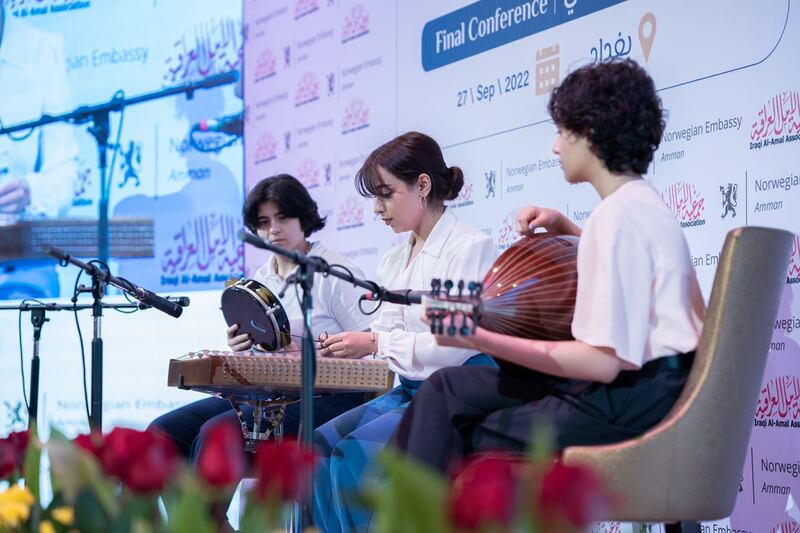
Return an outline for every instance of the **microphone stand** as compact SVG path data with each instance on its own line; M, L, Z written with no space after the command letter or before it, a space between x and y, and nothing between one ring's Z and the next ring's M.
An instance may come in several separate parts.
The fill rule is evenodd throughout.
M51 319L46 317L46 311L72 311L90 308L93 306L84 304L80 305L75 304L67 305L51 303L47 304L39 303L22 303L18 305L0 305L0 311L5 310L27 311L31 313L31 322L33 326L33 355L31 361L30 388L30 402L28 410L28 427L31 428L37 419L38 413L39 383L40 367L39 346L43 325ZM130 309L134 308L145 309L151 307L142 303L131 303L109 304L103 303L102 308L123 309Z
M188 99L192 98L196 90L207 89L236 82L239 74L235 71L208 77L202 80L160 90L129 98L125 97L120 90L107 102L101 104L79 107L72 111L56 116L45 114L36 120L7 127L0 128L0 136L59 122L76 124L92 123L88 130L97 142L98 152L98 166L100 178L100 196L98 204L98 258L107 264L109 255L108 193L107 172L107 156L110 127L109 114L114 111L121 112L125 107L178 94L186 94Z
M268 250L274 253L288 258L298 266L299 271L291 282L298 284L302 289L303 293L301 304L304 328L301 355L301 402L300 441L310 448L313 444L313 389L316 372L316 354L312 329L312 316L313 304L312 297L313 279L316 272L326 276L333 276L378 294L381 289L376 283L354 277L351 273L332 267L321 257L308 255L292 250L288 250L265 241L242 230L238 235L239 239L259 248ZM306 521L305 513L301 513L300 526L301 532L307 524L301 523ZM313 471L307 481L309 487L313 485ZM287 278L287 283L291 281Z
M160 310L177 318L182 313L182 308L177 304L143 289L124 279L115 277L108 271L89 263L85 263L54 247L46 247L44 252L58 259L61 266L74 265L83 270L92 277L92 289L83 288L83 292L91 292L93 299L92 307L93 325L93 337L91 347L91 399L90 426L93 431L102 431L102 383L103 361L103 345L101 325L104 306L101 301L104 295L106 285L112 285L133 297ZM76 303L77 295L72 300Z

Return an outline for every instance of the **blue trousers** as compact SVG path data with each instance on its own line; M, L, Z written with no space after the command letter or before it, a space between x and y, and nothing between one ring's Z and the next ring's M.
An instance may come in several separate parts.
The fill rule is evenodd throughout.
M379 479L374 470L376 457L387 445L399 424L405 411L422 382L401 379L401 384L385 394L344 414L317 428L314 434L314 441L321 458L319 467L314 477L314 523L325 533L368 531L371 525L372 514L360 505L357 495L368 482L377 483ZM493 360L486 355L478 354L467 361L465 365L495 366Z

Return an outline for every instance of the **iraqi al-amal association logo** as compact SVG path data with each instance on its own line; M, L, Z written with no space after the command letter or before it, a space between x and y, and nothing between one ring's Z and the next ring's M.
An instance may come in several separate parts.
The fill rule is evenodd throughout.
M363 36L369 33L369 29L370 15L366 8L361 4L357 4L351 8L345 19L342 30L342 43L346 43Z
M473 196L474 192L474 181L467 179L464 184L456 199L448 202L448 206L454 208L468 207L474 204Z
M369 127L369 108L362 98L354 98L345 109L342 121L342 134L344 135Z
M277 147L278 145L273 135L269 132L263 132L257 142L254 157L254 163L259 164L276 159Z
M359 198L350 195L339 207L336 218L337 226L337 230L345 230L359 227L364 225L364 207Z
M755 412L754 427L785 428L791 428L796 429L800 428L800 377L793 375L783 375L775 378L766 383L760 392Z
M693 184L682 182L675 182L666 187L661 193L662 199L666 205L672 212L683 228L699 226L705 225L706 221L702 216L705 208L704 203L704 198Z
M787 284L800 284L800 234L796 234L794 238L793 246L789 264L789 268L787 278Z
M758 149L763 149L800 140L800 91L783 91L766 102L758 112L751 127L749 146L751 150Z
M256 62L254 74L254 82L259 82L277 75L277 65L278 59L271 49L266 48L261 51Z
M498 230L496 242L498 250L502 251L507 249L519 239L520 235L516 228L516 221L518 213L518 209L513 209L507 213L500 223Z
M298 168L297 177L300 182L308 189L315 188L320 185L320 168L314 160L310 158L306 158Z

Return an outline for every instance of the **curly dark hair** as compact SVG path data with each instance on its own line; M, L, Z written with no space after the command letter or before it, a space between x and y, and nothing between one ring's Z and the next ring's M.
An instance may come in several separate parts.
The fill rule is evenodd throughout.
M376 196L383 182L378 170L380 166L410 186L416 185L419 175L425 173L431 177L431 191L428 199L432 207L440 206L444 201L456 199L464 183L463 171L458 167L446 165L439 145L433 138L420 132L410 131L395 138L375 149L368 157L356 175L356 188L361 195L368 198Z
M317 204L310 195L302 183L292 176L285 174L280 174L262 180L255 185L248 194L244 203L243 210L244 225L255 234L258 226L258 210L263 203L272 201L276 204L280 213L288 218L298 218L306 238L325 226L325 218L320 216Z
M661 101L656 92L653 80L641 66L629 59L625 59L584 66L569 74L551 95L548 105L549 112L556 125L587 139L597 155L611 172L645 174L656 150L659 146L666 123Z

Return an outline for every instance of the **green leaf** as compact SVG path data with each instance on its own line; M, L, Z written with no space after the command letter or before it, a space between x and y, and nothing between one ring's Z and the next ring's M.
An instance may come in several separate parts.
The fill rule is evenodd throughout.
M111 530L112 523L108 514L106 514L96 495L89 488L84 488L78 492L75 502L75 525L76 529L84 533L104 533Z
M181 479L181 491L172 495L168 498L164 497L169 509L168 517L168 531L175 533L214 533L216 529L210 513L210 502L205 493L196 481L187 476Z
M439 473L427 467L387 449L379 457L386 476L377 492L375 512L377 516L376 531L383 533L411 533L444 532L451 531L445 512L446 507L447 483Z
M32 494L37 503L39 499L40 472L41 454L41 443L39 442L35 420L30 423L29 435L29 439L24 461L24 471L25 485ZM36 530L38 530L38 523L37 526Z
M537 417L533 424L533 430L529 441L528 452L528 456L532 463L551 462L555 456L556 440L556 435L555 430L550 420L545 417Z

